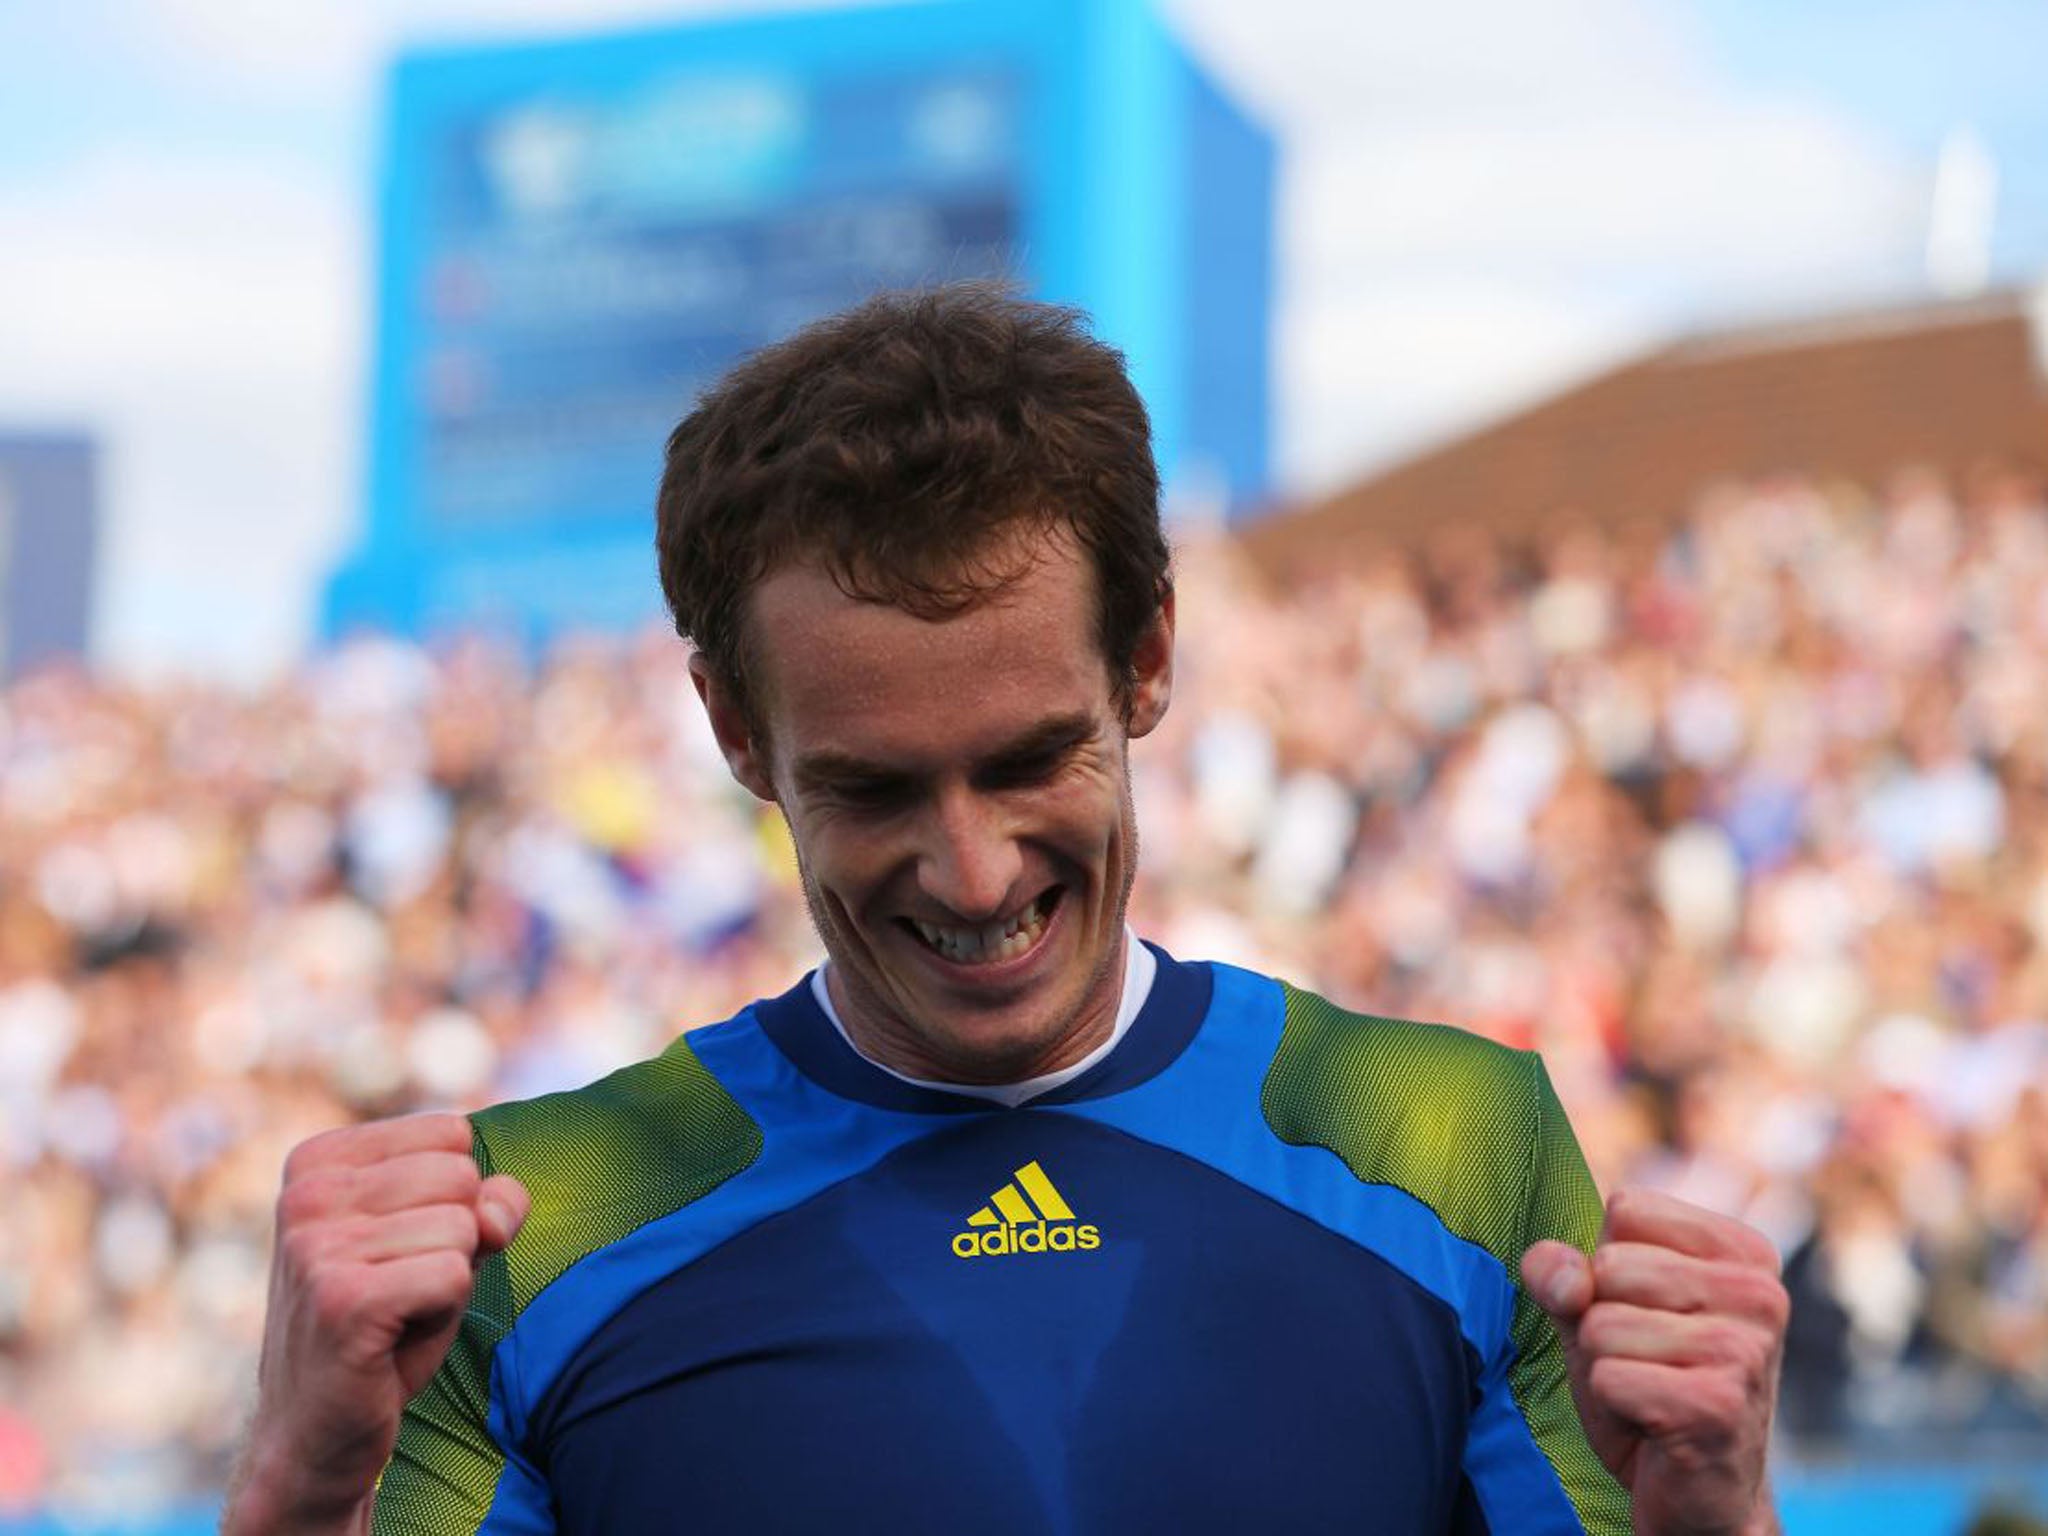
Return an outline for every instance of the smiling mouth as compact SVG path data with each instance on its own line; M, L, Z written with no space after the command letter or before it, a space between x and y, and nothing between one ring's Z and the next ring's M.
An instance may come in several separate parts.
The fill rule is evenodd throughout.
M1063 887L1054 885L1009 919L978 926L959 926L931 923L915 919L899 919L904 928L929 950L955 965L991 965L1021 957L1037 945L1061 898Z

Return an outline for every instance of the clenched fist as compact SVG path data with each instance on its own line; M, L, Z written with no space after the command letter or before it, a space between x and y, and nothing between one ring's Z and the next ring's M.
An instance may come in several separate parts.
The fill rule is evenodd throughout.
M435 1372L456 1334L479 1262L510 1244L530 1208L524 1187L510 1177L483 1178L472 1158L468 1120L446 1113L420 1115L332 1131L302 1143L287 1159L280 1198L254 1428L223 1531L227 1536L367 1530L376 1480L393 1451L404 1405Z
M1636 1531L1651 1536L1745 1536L1778 1531L1766 1484L1766 1455L1789 1305L1771 1243L1743 1223L1653 1191L1620 1191L1608 1201L1602 1237L1591 1259L1562 1242L1539 1242L1522 1258L1523 1281L1559 1327L1579 1414L1595 1452L1632 1494Z

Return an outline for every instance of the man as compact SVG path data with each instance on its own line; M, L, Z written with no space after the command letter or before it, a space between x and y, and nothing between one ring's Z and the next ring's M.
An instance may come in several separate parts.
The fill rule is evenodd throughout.
M874 301L755 356L706 397L671 437L659 505L662 578L709 718L736 780L786 815L827 963L817 975L589 1089L461 1118L431 1115L335 1132L300 1147L287 1167L258 1411L230 1532L866 1529L1749 1532L1775 1529L1762 1474L1785 1308L1770 1246L1743 1226L1650 1194L1599 1202L1538 1061L1453 1030L1358 1017L1258 974L1176 960L1129 937L1123 919L1137 857L1126 751L1161 720L1171 695L1174 608L1146 418L1117 358L1069 313L969 287Z

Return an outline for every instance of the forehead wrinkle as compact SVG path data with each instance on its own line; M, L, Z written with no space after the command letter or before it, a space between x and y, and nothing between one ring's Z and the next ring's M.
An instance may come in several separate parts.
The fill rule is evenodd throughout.
M994 741L986 747L966 754L978 768L1010 760L1069 747L1095 736L1100 722L1084 710L1063 710L1032 721ZM861 778L901 776L907 765L896 760L877 760L828 747L800 755L792 766L792 774L801 786Z
M792 577L830 588L848 603L917 619L937 630L962 617L1024 601L1024 590L1041 571L1065 565L1077 571L1083 590L1080 596L1089 635L1095 635L1098 574L1089 552L1074 530L1045 507L1019 516L957 562L954 582L911 572L898 583L853 561L818 552L797 553L772 561L750 585L739 614L740 654L756 657L752 681L759 688L765 653L756 622L762 593ZM918 593L932 594L932 602L919 602Z
M904 749L958 751L962 715L948 710L951 703L973 716L1012 700L1019 706L972 748L985 751L1038 725L1050 714L1071 712L1099 679L1075 675L1077 662L1091 666L1097 659L1082 607L1088 598L1072 584L1056 584L1057 561L1038 561L1032 572L960 614L935 619L846 595L820 567L786 567L759 588L749 618L756 629L766 710L809 741L780 743L803 753L807 744L858 758L878 757L870 727L885 723L891 730L890 759L898 759ZM1078 647L1068 625L1082 625Z

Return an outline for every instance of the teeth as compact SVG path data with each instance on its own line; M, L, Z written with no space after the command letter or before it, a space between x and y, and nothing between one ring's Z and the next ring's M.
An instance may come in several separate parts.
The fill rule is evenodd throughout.
M1040 897L1011 920L974 927L954 927L913 920L915 928L928 945L950 961L962 964L986 964L1017 957L1029 951L1044 931L1050 902Z

